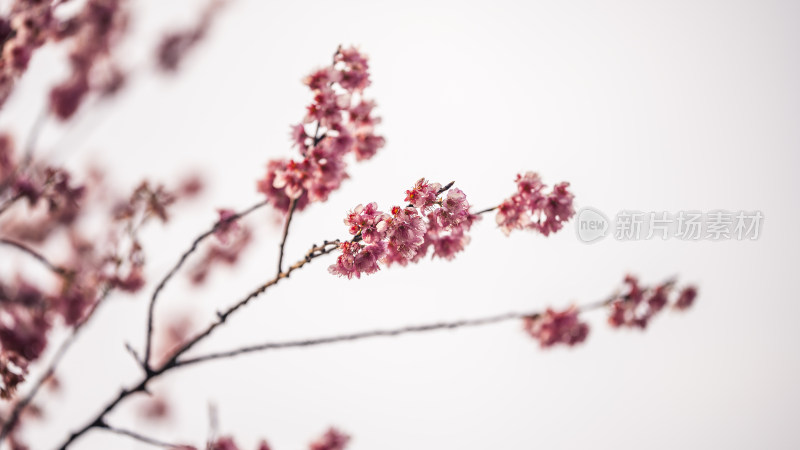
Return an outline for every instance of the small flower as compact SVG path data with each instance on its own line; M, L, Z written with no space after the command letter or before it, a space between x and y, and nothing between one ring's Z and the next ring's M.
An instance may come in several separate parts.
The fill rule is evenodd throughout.
M373 202L365 206L359 204L353 211L349 213L345 219L345 224L350 226L349 231L351 235L356 235L361 234L363 241L367 243L374 243L382 240L386 236L388 215L377 210L377 204Z
M436 203L438 192L441 188L441 184L437 183L430 183L423 178L422 178L417 181L412 189L406 191L406 195L405 200L415 207L424 210L430 208Z
M60 119L66 120L73 116L88 93L90 88L86 74L78 74L56 86L50 91L50 108L54 115Z
M342 253L338 257L336 263L328 267L330 273L342 277L346 277L351 280L353 277L360 278L360 272L356 269L355 258L361 250L361 246L359 243L343 242L339 247Z
M469 208L470 206L466 199L466 195L460 189L452 188L442 202L442 206L434 211L434 216L438 226L444 229L452 229L459 228L463 222L468 222L470 217Z
M236 444L232 437L223 437L218 439L214 442L209 444L209 450L239 450L239 448Z
M331 84L340 81L340 73L329 67L326 68L318 69L303 79L303 83L313 90L317 91L327 89Z
M350 121L357 130L362 129L369 131L376 124L380 122L380 118L372 117L372 111L376 105L374 101L362 99L359 103L349 109Z
M304 193L303 185L310 176L309 171L309 165L305 159L299 163L293 160L289 160L283 167L279 168L275 171L275 175L273 183L273 187L277 189L282 189L290 199L297 199Z
M432 242L434 249L433 255L447 260L451 260L455 257L456 253L463 251L466 246L470 241L470 237L464 234L460 229L458 232L436 238Z
M292 143L292 145L302 149L306 149L306 141L309 137L305 131L305 126L301 123L295 125L291 127L290 136Z
M360 161L372 158L377 152L381 148L385 145L385 140L383 137L375 135L371 133L365 133L363 134L357 134L355 139L356 139L354 150L356 160Z
M340 77L339 84L345 89L349 91L361 91L370 84L368 68L369 69L367 58L354 48L341 49L336 55L334 60L338 63L344 63L340 71Z
M684 310L690 308L693 304L696 298L697 294L697 288L694 286L686 286L680 293L674 305L675 309Z
M635 277L629 275L624 278L624 283L627 287L625 293L612 301L610 305L610 313L608 319L609 324L613 327L646 328L652 318L662 311L668 303L675 283L671 281L651 287L642 286ZM696 297L697 292L695 286L689 286L681 290L672 307L678 309L684 309L689 307Z
M227 244L231 234L234 233L240 229L240 225L236 219L236 212L230 209L219 209L218 211L219 217L214 235L223 244Z
M334 428L331 428L318 439L310 444L309 450L344 450L351 439L351 437Z
M563 182L555 185L552 191L548 193L544 192L545 185L541 181L539 175L533 172L528 172L523 175L518 173L516 180L517 192L499 205L496 220L499 227L507 236L513 229L532 229L538 231L546 236L563 228L563 223L567 221L574 215L573 202L574 195L568 190L569 183Z
M270 160L267 166L267 172L264 178L257 182L258 191L266 195L273 207L280 211L288 212L292 199L286 193L284 188L275 187L276 178L279 171L283 172L287 170L288 160ZM302 193L296 200L296 210L302 210L310 202L307 193ZM285 179L280 180L285 182Z
M496 221L501 230L508 236L513 229L525 229L531 222L531 218L526 204L519 195L515 195L501 202L498 208L498 212L496 216Z
M539 231L545 236L558 231L563 227L563 223L569 220L574 214L574 210L572 204L574 196L568 190L569 183L563 182L554 186L552 192L546 198L542 210L543 219L538 226Z
M560 343L570 346L583 342L586 338L590 329L587 324L579 320L579 311L574 305L563 311L558 312L548 308L544 314L531 317L524 318L524 328L531 336L539 341L542 348L546 348Z

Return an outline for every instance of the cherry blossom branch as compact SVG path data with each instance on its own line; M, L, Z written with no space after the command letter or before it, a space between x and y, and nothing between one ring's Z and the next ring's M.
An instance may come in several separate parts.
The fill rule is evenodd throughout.
M380 337L392 337L401 335L422 333L447 329L454 329L476 327L529 318L534 318L541 315L542 311L529 311L527 312L511 312L470 319L406 326L398 328L367 331L316 338L279 342L269 342L227 351L211 353L184 360L177 362L176 367L181 367L214 360L229 358L244 354L273 350L315 346ZM619 296L613 295L606 299L585 305L577 309L581 312L587 312L603 308L607 306Z
M164 442L131 430L124 429L116 427L103 423L99 428L107 431L113 433L126 436L138 441L158 447L169 448L178 448L182 447L181 445Z
M7 245L18 249L26 253L43 264L48 269L55 274L63 277L68 275L70 271L65 268L52 263L40 253L20 242L6 238L0 238L0 244Z
M0 443L4 440L13 429L17 422L21 414L33 400L41 388L54 374L58 365L76 340L82 330L111 291L110 287L106 287L100 297L95 301L81 321L74 326L70 334L61 344L45 370L32 386L28 394L17 402L0 430Z
M173 276L177 273L184 264L190 255L196 251L200 243L212 235L220 228L234 221L244 217L257 210L267 205L268 201L264 200L240 212L226 218L218 220L212 228L195 238L189 249L182 254L178 261L168 273L163 278L154 291L149 304L145 352L143 360L146 372L151 370L150 363L150 358L152 350L154 311L156 302L160 293Z
M293 199L291 202L284 226L282 238L279 247L279 253L277 273L279 275L282 271L282 263L284 255L284 249L285 245L288 235L290 223L292 219L297 203L297 199Z

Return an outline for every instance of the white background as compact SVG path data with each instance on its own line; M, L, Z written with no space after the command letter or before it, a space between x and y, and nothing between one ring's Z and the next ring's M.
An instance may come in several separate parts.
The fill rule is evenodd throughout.
M343 214L357 204L375 200L384 208L402 202L404 191L419 177L456 182L477 208L492 206L511 193L516 172L537 170L546 182L571 181L578 205L605 211L761 210L765 217L759 241L685 242L677 240L581 244L570 226L551 238L520 232L504 237L489 217L473 229L471 246L453 262L435 260L350 281L329 276L325 267L334 259L318 260L240 312L202 348L224 349L238 344L313 336L587 302L605 297L629 271L652 283L674 275L701 288L696 308L685 314L663 314L646 332L609 330L602 312L588 316L592 329L587 344L543 351L514 324L259 354L174 372L154 386L176 402L177 411L170 421L155 427L136 417L139 401L125 402L109 421L166 440L201 444L207 435L209 402L218 405L221 433L233 434L246 450L265 436L276 450L301 448L332 424L354 435L351 449L705 449L800 448L800 372L797 277L800 116L800 4L791 1L555 2L268 2L241 0L225 10L208 38L175 79L142 72L119 102L84 109L72 127L48 123L40 152L79 171L90 161L103 165L123 193L143 178L168 182L200 169L211 182L205 196L177 212L168 227L152 226L144 235L151 281L165 272L192 240L213 221L215 207L243 208L261 199L254 189L268 159L292 155L287 127L300 120L311 97L299 80L312 69L326 64L338 44L356 44L371 57L373 87L367 93L378 102L387 146L370 162L350 165L351 179L327 201L297 215L287 247L288 260L295 261L314 242L346 236ZM142 296L113 296L63 363L63 393L43 393L50 419L27 431L34 448L52 448L139 374L122 343L141 347L150 284ZM275 273L279 231L274 217L261 211L249 219L260 235L237 268L217 271L206 288L193 290L183 278L165 289L156 322L190 309L198 326ZM143 67L161 30L194 19L200 1L140 1L127 49L131 65ZM44 88L65 74L56 50L38 53L20 88L0 117L0 124L23 135L44 100ZM148 448L122 437L94 430L75 445L75 449Z

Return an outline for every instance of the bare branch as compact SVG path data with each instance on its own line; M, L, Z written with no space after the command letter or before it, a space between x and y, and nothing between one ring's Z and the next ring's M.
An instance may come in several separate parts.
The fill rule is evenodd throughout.
M176 264L165 276L157 286L152 296L149 304L145 353L142 360L147 370L150 371L150 358L152 350L154 311L156 302L160 293L169 281L180 269L184 264L190 255L196 251L200 243L215 233L221 227L246 216L252 212L257 210L268 204L268 200L264 200L226 219L217 221L211 229L198 236L193 242L188 250L183 253Z
M154 438L141 434L137 432L125 429L114 427L104 423L97 427L112 433L127 436L141 442L158 447L167 448L178 448L183 446L179 444L173 444L158 440Z
M288 235L290 225L297 203L297 199L293 199L288 210L281 241L279 245L279 253L277 273L279 275L282 271L282 263L284 255L284 249L285 245Z
M480 215L491 212L497 209L500 206L496 206L488 208L487 208L474 213L476 215Z
M403 335L429 332L441 330L475 327L494 324L531 317L539 316L542 311L529 311L525 312L513 312L470 319L465 319L447 322L440 322L389 329L375 330L316 338L279 342L271 342L220 352L212 353L178 361L175 367L181 367L214 360L229 358L244 354L273 350L307 347L346 342L379 337L391 337ZM608 305L617 296L612 296L608 299L588 304L580 308L581 313L602 308Z
M68 270L52 263L45 257L41 254L20 242L5 238L0 238L0 244L7 245L18 249L28 254L40 262L55 274L63 277L69 274Z

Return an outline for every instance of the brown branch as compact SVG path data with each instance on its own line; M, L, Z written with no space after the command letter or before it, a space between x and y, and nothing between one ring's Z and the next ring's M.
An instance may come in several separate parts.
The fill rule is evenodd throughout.
M55 274L63 277L68 275L69 271L62 267L52 263L45 257L43 255L20 242L6 238L0 238L0 244L7 245L18 249L28 254L43 264L48 269Z
M4 440L13 429L17 422L21 414L25 409L33 400L41 388L55 372L58 365L76 340L79 334L86 324L94 314L98 308L108 296L111 290L110 288L106 287L101 295L93 304L82 320L73 327L71 333L60 345L52 359L43 373L32 386L29 392L15 404L7 419L3 424L0 430L0 443Z
M124 429L111 426L105 423L97 427L103 429L109 432L130 437L138 441L158 447L169 448L175 448L182 447L182 445L169 443L152 438L131 430Z
M474 213L476 215L480 215L491 212L497 209L500 206L496 206L488 208L487 208Z
M234 357L239 355L263 351L316 346L344 342L380 337L390 337L449 329L454 329L475 327L539 316L542 311L530 311L526 312L512 312L470 319L465 319L446 322L440 322L389 329L375 330L316 338L279 342L271 342L238 348L233 350L212 353L178 361L175 367L181 367L209 361ZM618 296L614 295L604 300L584 305L578 309L582 312L586 312L602 308L606 306Z
M293 199L288 210L281 241L279 245L279 256L278 261L277 274L280 274L282 271L282 263L284 255L284 250L285 244L287 240L290 224L297 204L297 199Z
M291 273L303 267L315 259L332 252L339 247L340 240L324 241L322 246L314 246L306 253L305 257L288 267L286 271L280 273L271 280L260 286L238 302L224 311L217 314L217 320L213 322L203 331L172 352L165 363L157 368L149 368L139 382L130 388L123 388L114 399L104 406L102 410L89 422L81 428L69 435L59 448L63 450L88 431L94 428L102 428L106 426L104 422L106 415L125 399L133 394L146 391L149 382L167 372L177 367L177 359L211 334L216 328L225 323L228 317L283 279L289 277Z
M33 154L39 137L48 118L49 113L49 109L46 104L39 112L30 130L27 141L26 141L22 166L24 168L29 166L33 158Z
M152 350L154 311L156 302L160 293L169 281L180 269L192 253L196 251L200 243L215 233L221 226L226 225L238 219L242 218L268 204L268 200L264 200L224 220L217 221L212 228L200 235L194 240L189 249L182 254L178 261L159 283L154 291L149 304L145 351L143 361L146 371L151 371L150 358Z

